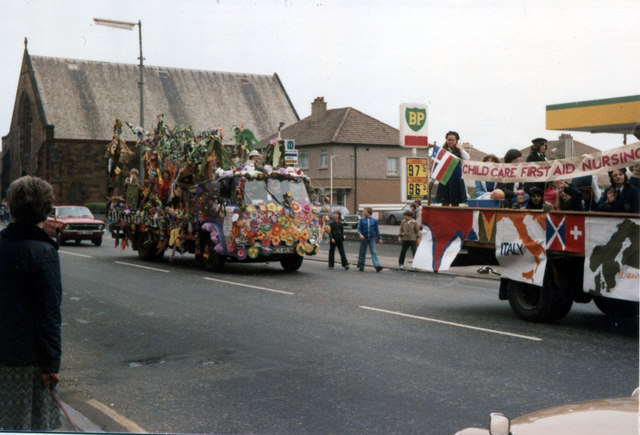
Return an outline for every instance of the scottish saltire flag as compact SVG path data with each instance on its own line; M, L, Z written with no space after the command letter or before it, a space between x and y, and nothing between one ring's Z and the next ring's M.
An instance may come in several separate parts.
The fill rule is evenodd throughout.
M432 179L436 180L441 184L446 185L451 175L461 160L451 153L440 147L435 144L431 157L432 157L430 170Z

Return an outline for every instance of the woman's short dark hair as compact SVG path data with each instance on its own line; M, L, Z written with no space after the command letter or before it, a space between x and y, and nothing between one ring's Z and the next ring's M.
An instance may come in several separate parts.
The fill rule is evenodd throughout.
M489 155L484 156L482 160L482 162L486 162L490 160L495 163L499 163L500 161L500 160L496 155L492 154L487 154Z
M505 155L504 160L505 163L510 163L514 160L522 156L522 154L519 150L515 149L509 149Z
M342 217L341 212L341 211L336 209L335 211L334 209L332 213L336 214L337 213L339 218L341 218Z
M11 183L7 192L7 198L11 214L17 222L35 224L39 223L45 220L52 210L54 201L54 195L52 186L46 181L40 178L31 176L24 176L17 179Z
M450 131L446 133L445 138L446 139L449 135L453 135L456 139L457 140L459 141L460 138L458 133L454 131Z

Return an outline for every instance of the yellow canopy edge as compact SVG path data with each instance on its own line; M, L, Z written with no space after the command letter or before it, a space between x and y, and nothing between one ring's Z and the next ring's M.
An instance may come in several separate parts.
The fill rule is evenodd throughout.
M640 95L586 101L546 106L546 130L559 130L613 133L634 133L640 125Z

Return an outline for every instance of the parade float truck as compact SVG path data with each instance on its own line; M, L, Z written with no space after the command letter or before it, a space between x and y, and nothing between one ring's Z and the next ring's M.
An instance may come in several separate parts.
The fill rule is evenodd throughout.
M197 135L188 128L167 129L161 119L153 135L138 130L138 145L144 147L144 181L141 187L134 177L127 178L121 187L122 195L114 190L109 209L109 227L117 245L125 249L127 245L138 252L140 258L147 261L158 261L168 252L173 260L175 254L194 254L197 262L210 271L222 271L226 262L279 262L286 271L295 271L302 265L304 257L317 254L323 229L310 180L296 168L284 167L284 143L278 139L269 144L265 153L268 164L250 160L248 156L257 143L248 130L236 129L236 145L223 147L221 130L209 130ZM114 141L120 141L118 126L114 130Z
M522 319L537 322L552 322L564 318L574 303L587 303L593 300L598 308L609 316L638 316L640 220L640 213L620 213L555 211L547 213L534 210L497 208L500 202L478 200L479 207L458 207L424 206L422 210L423 237L412 267L435 272L446 270L451 266L482 265L481 272L490 273L492 265L500 265L499 300L508 300L513 311ZM598 172L608 179L606 171L618 167L640 163L640 145L636 144L601 153L581 157L542 162L507 164L466 161L462 162L464 174L485 173L507 181L549 181L553 179L569 180ZM547 172L547 178L527 174L537 170Z

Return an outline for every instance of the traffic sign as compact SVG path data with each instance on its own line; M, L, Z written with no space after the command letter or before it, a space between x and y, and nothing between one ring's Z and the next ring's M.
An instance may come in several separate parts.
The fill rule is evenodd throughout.
M285 147L286 151L291 151L295 150L295 140L291 139L285 139Z
M295 150L289 151L291 150L285 150L285 164L297 165L298 163L298 150L293 149Z

